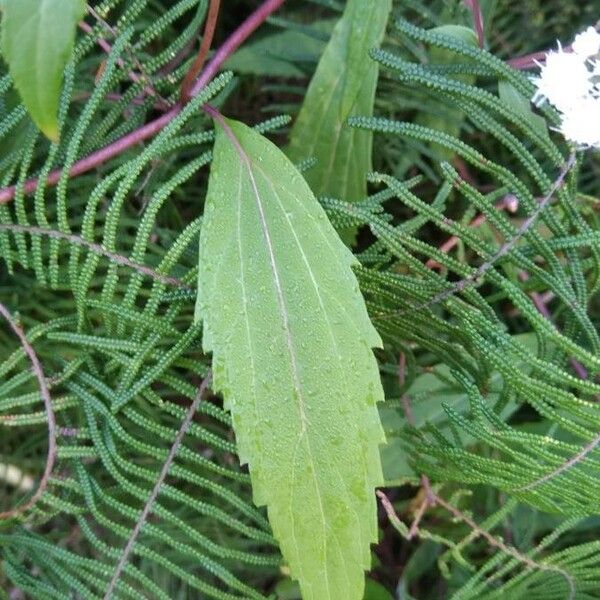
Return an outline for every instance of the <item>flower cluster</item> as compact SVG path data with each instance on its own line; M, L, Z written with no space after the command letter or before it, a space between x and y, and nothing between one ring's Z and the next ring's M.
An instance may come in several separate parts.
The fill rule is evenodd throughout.
M551 51L546 56L545 65L540 65L540 76L532 79L537 89L532 101L538 105L547 100L561 113L562 120L560 130L566 139L584 148L600 148L600 34L592 27L590 27L576 36L570 51L564 51L560 45L557 51Z

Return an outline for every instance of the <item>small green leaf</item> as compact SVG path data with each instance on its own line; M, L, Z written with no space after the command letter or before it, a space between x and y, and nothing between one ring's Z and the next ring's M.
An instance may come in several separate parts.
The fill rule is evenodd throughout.
M197 315L204 322L203 343L205 350L213 353L214 388L222 392L232 416L241 462L249 464L255 503L267 506L271 526L290 568L291 577L299 580L304 600L363 600L364 572L370 565L370 544L377 539L375 488L383 482L378 447L385 440L375 404L384 397L372 348L382 342L369 320L352 267L357 261L336 234L305 180L287 157L267 139L240 123L220 118L201 234Z
M346 121L350 115L372 116L378 74L377 64L369 58L369 51L382 41L391 7L391 0L381 0L374 4L371 0L349 0L342 17L338 22L320 60L291 133L289 156L295 163L312 156L318 160L317 165L305 174L314 194L327 195L353 202L366 196L366 175L371 169L372 132L348 127Z
M477 35L472 28L460 25L450 24L445 24L431 29L430 31L439 34L454 38L467 44L477 47L478 45ZM456 57L455 53L452 52L452 56Z
M535 114L532 109L530 99L525 97L511 84L505 80L498 81L498 94L501 101L516 114L519 115L529 123L537 132L541 136L549 139L549 135L546 121L542 116Z
M394 600L392 595L379 583L372 580L367 580L365 592L363 600Z
M1 37L0 44L2 53L9 66L9 70L25 106L36 124L45 135L53 141L58 141L59 136L57 116L61 84L64 68L70 57L74 42L77 23L84 17L86 4L84 0L4 0L1 5L2 9Z
M306 74L294 61L300 61L305 62L310 60L317 61L325 46L325 42L310 36L303 32L290 29L282 31L278 30L272 33L267 34L254 41L245 44L230 57L224 64L224 68L230 69L238 73L261 75L271 77L302 77ZM312 28L327 35L331 33L335 20L320 20L311 24Z

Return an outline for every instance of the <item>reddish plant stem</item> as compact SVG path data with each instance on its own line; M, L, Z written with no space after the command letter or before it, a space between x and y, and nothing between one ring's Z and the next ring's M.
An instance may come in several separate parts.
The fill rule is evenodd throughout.
M570 361L571 365L579 378L584 380L588 378L589 374L586 368L578 361L574 357L570 357ZM600 397L597 396L596 399L600 401Z
M536 308L547 320L551 321L552 319L551 314L546 305L544 300L540 294L536 292L532 292L529 294ZM520 271L518 274L519 279L525 283L529 278L528 273L524 271Z
M518 70L524 70L539 66L538 63L544 62L548 53L555 50L552 48L545 51L541 51L513 58L506 61L509 65ZM570 45L565 47L561 47L562 51L568 53L572 52L572 46ZM598 21L595 26L597 31L600 27L600 21Z
M181 105L175 105L174 107L153 121L126 135L105 147L96 151L76 162L69 171L69 177L73 178L91 170L128 149L145 140L154 136L179 114L181 110ZM17 186L13 185L0 190L0 204L9 202L14 198ZM55 186L62 176L63 170L59 168L50 172L45 181L46 186ZM33 178L28 180L22 185L23 194L31 194L36 190L39 184L39 178Z
M161 96L149 83L144 86L144 93L147 95L155 98L159 104L161 110L168 109L171 105L168 101ZM103 49L106 54L110 54L112 50L112 46L105 40L99 37L96 41L99 46ZM134 83L138 83L142 81L142 78L149 79L143 72L141 76L131 70L128 72L128 76ZM79 23L80 29L89 34L93 33L93 28L85 22L83 21ZM123 59L119 58L116 63L122 68L126 67L125 61Z
M542 295L536 292L530 292L530 296L536 308L548 321L552 321L552 316L546 305L546 301ZM571 356L569 360L573 369L579 378L584 380L588 378L588 372L584 366L579 361ZM529 275L525 271L522 271L517 274L521 281L525 282L529 279Z
M464 159L457 155L453 158L452 163L462 179L477 189L481 189L481 186L477 182L475 178L471 172L468 165Z
M180 113L183 107L181 103L177 103L174 107L156 119L110 144L77 161L69 171L68 177L72 178L91 170L139 143L154 136L159 132ZM245 20L231 35L217 51L191 89L191 97L195 97L217 73L222 65L229 57L267 18L270 14L279 8L286 0L267 0ZM0 203L7 203L14 198L17 186L13 185L0 190ZM62 169L56 169L49 174L45 181L46 186L56 185L62 175ZM36 177L23 183L22 189L25 194L30 194L38 188L39 181Z
M40 392L46 413L48 430L48 447L45 467L38 488L28 502L12 510L0 512L0 520L10 519L15 517L34 506L42 496L46 489L55 464L57 452L56 433L56 421L48 386L40 363L36 353L19 324L15 320L8 309L0 302L0 314L8 323L20 342L31 363L33 372L38 381Z
M478 40L479 47L483 48L485 44L484 32L484 28L483 17L480 4L478 0L465 0L465 3L471 12L472 13L473 21Z
M542 63L545 62L547 54L553 50L551 49L545 51L541 51L513 58L506 61L508 65L518 70L524 70L533 68L538 66L538 63ZM568 53L573 51L570 45L562 48L563 51Z
M193 63L187 73L181 86L180 103L185 104L191 99L191 89L196 78L200 72L208 55L214 34L218 17L220 5L220 0L211 0L209 10L199 51Z
M499 210L506 210L512 213L516 212L518 205L518 201L515 196L508 194L494 205ZM442 253L447 253L458 244L459 240L458 236L453 235L438 248ZM477 227L486 221L486 214L480 213L471 220L468 226L471 227ZM442 267L435 259L431 258L425 263L428 268L432 268L441 269Z
M191 97L196 96L199 92L212 78L216 73L220 67L259 26L266 21L267 18L283 4L286 0L266 0L263 4L252 13L227 39L219 48L215 53L205 70L198 79L191 90Z

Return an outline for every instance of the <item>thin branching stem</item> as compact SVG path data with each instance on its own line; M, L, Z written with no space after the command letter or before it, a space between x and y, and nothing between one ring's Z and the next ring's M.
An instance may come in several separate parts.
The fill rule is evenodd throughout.
M600 445L600 433L599 433L576 454L564 462L558 467L549 473L523 486L516 488L514 488L510 491L517 492L529 491L553 479L582 461L596 448Z
M208 55L214 34L218 17L220 5L220 0L211 0L205 26L200 48L195 58L193 63L186 74L181 87L180 102L185 105L191 98L191 89L203 66Z
M575 598L576 588L575 582L572 576L565 570L555 565L538 562L523 554L513 547L508 545L501 539L494 536L486 530L482 528L470 517L435 493L435 504L441 506L449 512L457 519L468 525L475 534L483 538L491 547L495 547L523 564L529 569L550 572L554 572L562 576L567 583L569 590L568 600Z
M104 596L104 600L110 599L133 550L138 537L152 510L155 502L159 495L162 487L179 449L200 403L203 399L212 379L210 371L199 387L196 395L189 407L179 429L153 488L128 539L125 547L120 557L108 587Z
M158 107L162 110L169 109L173 103L170 103L157 92L153 86L143 80L149 80L149 77L143 73L141 65L138 62L138 68L140 69L141 75L130 69L127 73L130 80L135 83L145 83L144 88L144 93L156 99ZM98 38L96 41L99 46L106 54L110 54L112 51L112 47L107 41L102 38ZM93 33L93 28L83 20L79 24L79 28L83 31L89 34ZM124 60L120 58L117 59L117 63L121 68L125 69L126 65Z
M513 237L509 239L486 261L469 276L454 283L448 288L437 294L429 300L420 304L403 309L380 314L373 317L375 321L405 315L417 311L425 310L478 283L483 276L501 259L509 253L537 220L539 216L548 205L556 193L564 184L567 175L575 163L577 154L573 151L561 169L559 174L544 197L540 201L535 209L523 222Z
M103 256L121 266L127 267L164 284L181 288L190 289L183 281L177 278L161 274L147 266L133 261L126 257L117 253L106 250L102 245L91 242L79 236L59 231L36 226L28 226L13 224L0 224L0 231L6 231L17 234L26 234L44 236L51 238L65 241L85 248L96 254Z
M551 50L545 50L513 58L508 60L507 63L508 64L515 69L520 70L525 70L539 67L539 63L544 63L547 55ZM572 52L571 45L562 48L562 51L567 53Z
M515 548L506 544L502 539L496 537L481 527L469 516L434 492L433 497L424 501L428 506L439 505L450 513L456 519L468 525L474 535L481 537L492 547L515 559L529 569L547 572L553 572L563 577L568 585L569 591L568 600L574 600L576 592L576 585L572 576L565 570L555 565L535 561ZM388 497L379 489L377 494L388 518L398 531L403 531L402 523ZM419 534L418 528L414 533Z
M48 447L45 466L38 488L29 500L24 504L16 508L0 513L0 520L13 519L35 505L44 493L46 489L55 464L57 453L57 441L56 420L51 398L46 379L41 364L33 347L28 340L23 330L5 305L0 302L0 314L8 323L20 342L31 363L33 373L38 381L39 389L46 414L48 433Z
M469 526L473 534L483 538L491 546L514 558L528 568L534 570L554 572L562 576L568 584L569 590L568 600L575 598L576 586L573 577L565 570L557 566L535 561L527 555L521 553L513 547L508 545L501 539L495 537L488 531L482 528L469 516L443 498L435 492L427 476L422 473L421 478L421 484L425 492L425 497L416 513L412 524L405 537L409 540L418 535L420 523L427 509L437 505L442 507L454 517ZM377 494L390 521L399 532L405 531L397 514L391 502L384 492L378 489ZM407 422L414 427L415 423L409 396L404 393L401 402ZM401 389L405 384L405 356L402 352L399 359L398 374Z

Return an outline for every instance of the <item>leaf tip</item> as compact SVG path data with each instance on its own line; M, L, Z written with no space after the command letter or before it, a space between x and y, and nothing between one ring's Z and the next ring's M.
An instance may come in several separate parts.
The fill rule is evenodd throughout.
M45 124L43 125L38 125L43 134L53 143L57 144L60 140L60 132L57 121L56 123Z

